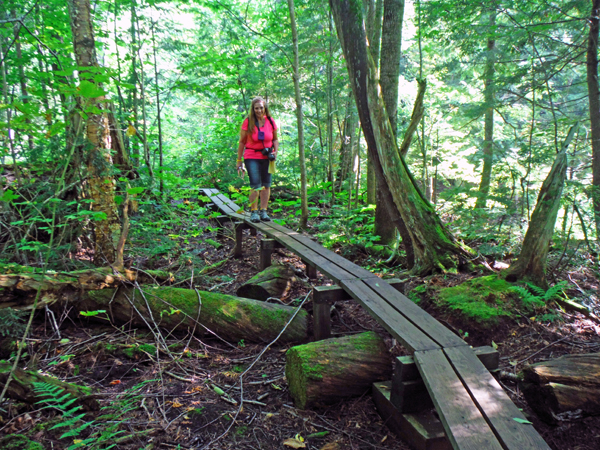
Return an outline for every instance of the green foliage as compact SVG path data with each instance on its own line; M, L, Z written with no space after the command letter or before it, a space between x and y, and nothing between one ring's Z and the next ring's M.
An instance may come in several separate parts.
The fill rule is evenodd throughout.
M562 281L551 287L546 291L539 287L531 283L527 282L526 287L520 286L512 286L511 288L512 292L518 294L524 306L528 308L528 309L536 307L542 307L546 305L551 301L560 297L560 295L567 285L567 282Z
M22 337L26 327L25 322L25 316L29 313L25 311L16 310L12 308L4 308L0 310L0 336L7 338L18 338Z

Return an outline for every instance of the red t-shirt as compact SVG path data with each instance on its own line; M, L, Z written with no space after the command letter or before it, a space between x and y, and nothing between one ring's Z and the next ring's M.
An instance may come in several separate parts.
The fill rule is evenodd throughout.
M258 127L256 123L252 135L248 136L245 144L244 159L268 159L268 157L262 154L261 150L266 147L273 147L273 142L274 132L277 128L277 123L273 120L274 129L269 118L266 118L264 126L260 127L260 130L264 132L265 141L258 141ZM246 118L242 125L242 130L248 130L248 118Z

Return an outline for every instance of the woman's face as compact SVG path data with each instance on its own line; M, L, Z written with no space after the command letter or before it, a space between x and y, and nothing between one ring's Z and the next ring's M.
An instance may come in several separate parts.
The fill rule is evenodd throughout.
M264 116L265 112L265 107L263 102L261 101L259 101L254 104L254 111L257 118L260 119Z

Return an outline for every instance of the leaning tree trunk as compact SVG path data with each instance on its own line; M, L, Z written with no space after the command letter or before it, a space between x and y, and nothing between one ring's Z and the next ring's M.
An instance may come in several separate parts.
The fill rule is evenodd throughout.
M591 126L592 160L593 188L592 193L597 239L600 239L600 91L598 81L598 44L600 24L600 0L593 0L592 9L589 21L590 25L586 62L587 66L587 80L590 118Z
M513 281L524 278L530 280L535 284L541 287L547 287L546 275L545 271L550 242L553 234L563 188L566 176L567 162L566 150L574 135L577 125L574 125L570 130L566 140L541 188L523 243L522 248L517 260L506 272L506 280Z
M338 0L330 0L339 36L344 53L366 141L378 177L384 177L385 184L393 202L387 209L398 211L410 234L415 257L415 264L412 271L417 274L423 274L435 271L445 271L455 269L475 256L471 250L459 243L443 224L432 206L424 197L418 188L403 159L400 155L384 104L378 89L376 70L368 55L361 8L356 8L356 2L349 2Z
M94 221L95 227L95 252L94 259L96 264L115 261L121 230L115 199L115 184L110 171L112 164L110 127L101 83L96 80L98 71L80 69L81 115L86 117L87 161L87 169L89 173L88 186L90 197L93 201L92 210L97 213ZM82 68L98 68L90 4L89 0L69 0L69 9L74 49L77 65Z

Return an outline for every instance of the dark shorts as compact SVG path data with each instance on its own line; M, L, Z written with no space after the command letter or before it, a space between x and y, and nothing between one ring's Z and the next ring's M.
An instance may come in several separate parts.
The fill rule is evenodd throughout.
M247 170L250 182L250 187L253 189L258 189L261 187L265 187L267 188L271 186L271 175L268 171L269 165L269 159L245 159L244 161L246 169Z

